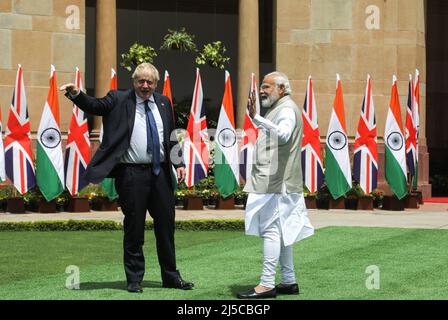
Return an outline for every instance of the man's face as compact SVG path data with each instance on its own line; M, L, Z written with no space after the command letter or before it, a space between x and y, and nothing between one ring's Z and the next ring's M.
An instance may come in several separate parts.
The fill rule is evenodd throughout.
M282 97L284 96L284 87L282 86L277 86L275 82L275 78L272 76L268 77L265 77L261 86L260 87L260 95L262 107L267 108L269 108Z
M151 75L147 74L143 74L138 76L137 77L133 82L136 93L136 94L144 100L145 100L149 99L154 92L157 86L157 83Z

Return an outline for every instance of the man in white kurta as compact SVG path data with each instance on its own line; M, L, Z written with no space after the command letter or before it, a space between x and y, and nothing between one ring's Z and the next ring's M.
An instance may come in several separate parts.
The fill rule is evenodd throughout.
M307 213L303 195L301 161L301 145L303 129L300 110L290 97L291 91L288 78L284 73L274 72L265 76L260 91L262 106L268 110L264 117L256 114L253 98L248 104L249 114L260 131L255 148L251 175L248 179L244 190L249 192L245 215L245 222L246 234L260 236L264 241L264 255L263 268L260 283L254 288L246 292L239 293L238 298L254 299L261 298L272 298L279 294L298 294L299 290L295 275L293 259L293 244L314 234L314 229L309 220ZM279 261L281 268L281 283L276 286L275 281L276 268Z

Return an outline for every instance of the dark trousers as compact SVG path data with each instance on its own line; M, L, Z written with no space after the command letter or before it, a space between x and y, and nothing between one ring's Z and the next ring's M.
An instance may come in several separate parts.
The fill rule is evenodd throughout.
M126 276L128 282L142 282L145 271L145 260L143 252L146 211L153 217L158 259L161 271L162 280L164 284L171 284L180 276L176 267L174 235L175 212L173 191L170 182L170 175L168 169L163 166L158 176L153 175L150 167L142 165L119 165L116 171L115 185L119 196L119 202L124 215L124 239L123 243L124 255L124 265Z

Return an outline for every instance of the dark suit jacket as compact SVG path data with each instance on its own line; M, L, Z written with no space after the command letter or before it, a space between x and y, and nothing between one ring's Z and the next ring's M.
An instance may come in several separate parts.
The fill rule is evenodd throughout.
M97 99L89 96L81 92L77 97L71 99L80 109L89 114L103 117L103 138L100 146L90 162L84 175L87 181L94 183L98 183L107 177L115 177L114 169L122 156L130 146L130 141L134 125L136 110L136 99L135 90L129 90L125 91L110 91L105 97ZM165 169L169 178L170 174L171 162L170 156L172 148L177 145L177 141L174 137L172 142L169 137L175 128L174 117L169 98L154 92L154 99L157 106L163 122L164 138L163 146L165 154ZM172 164L176 168L183 166L182 162ZM180 158L181 160L181 149L177 147Z

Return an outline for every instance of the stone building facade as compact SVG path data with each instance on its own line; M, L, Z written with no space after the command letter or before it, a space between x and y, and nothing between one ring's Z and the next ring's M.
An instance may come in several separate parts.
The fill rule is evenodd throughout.
M383 184L384 143L382 138L389 101L393 74L397 74L403 122L405 118L409 74L414 74L417 67L421 76L420 154L419 181L425 196L429 196L431 192L429 182L429 158L426 135L426 8L426 0L272 0L274 63L276 69L286 73L290 77L294 98L298 105L303 104L308 76L313 75L318 110L320 133L324 143L335 92L336 73L341 74L348 133L352 143L355 137L367 74L372 76L374 98L380 147L380 180ZM86 31L86 0L0 0L0 103L5 127L18 63L23 65L32 132L36 132L47 94L50 69L50 63L56 66L58 84L73 82L76 65L85 73L86 32L94 32L96 45L95 62L95 95L102 96L107 92L111 66L117 68L116 37L116 0L96 0L95 29ZM259 4L257 0L238 0L238 69L237 107L237 124L241 128L249 84L250 73L255 72L259 77ZM66 132L70 122L71 106L61 93L59 99L61 110L61 128ZM96 140L101 120L95 119L92 138Z

